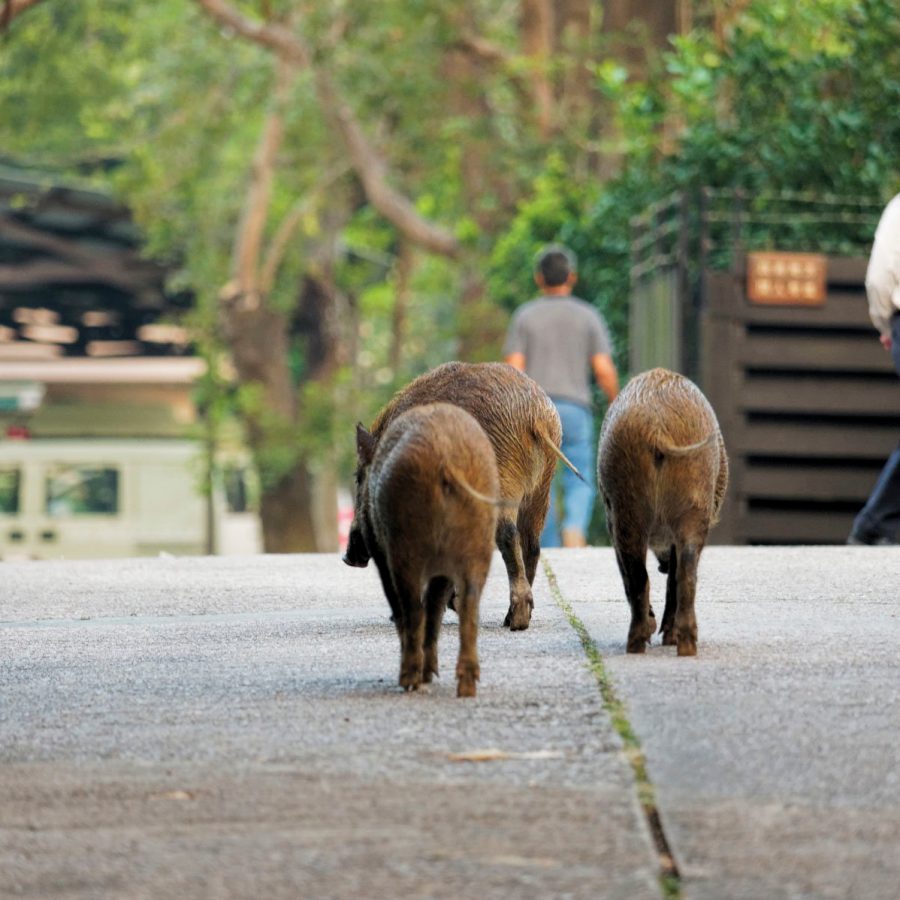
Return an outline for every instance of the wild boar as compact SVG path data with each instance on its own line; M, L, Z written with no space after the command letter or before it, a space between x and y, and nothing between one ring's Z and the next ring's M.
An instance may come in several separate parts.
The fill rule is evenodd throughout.
M480 672L476 646L480 597L492 559L497 518L499 479L492 445L477 421L461 408L443 402L415 407L395 417L377 440L360 425L357 435L357 450L362 473L356 512L362 538L377 567L401 642L400 686L412 691L438 674L437 643L444 611L452 591L459 619L460 646L456 672L458 696L474 696Z
M464 409L476 419L489 438L495 452L500 481L500 495L504 503L498 514L496 542L505 563L510 583L510 606L503 625L515 630L526 629L530 622L533 600L532 588L540 552L540 536L548 510L549 495L557 457L576 471L560 452L561 426L558 413L547 395L531 378L504 363L478 363L449 362L424 374L399 391L379 413L371 429L371 436L375 445L380 441L385 430L398 415L415 406L436 402L447 402ZM365 567L370 559L359 533L358 514L352 524L344 560L348 565ZM362 462L356 476L358 484L366 464Z
M598 477L608 517L608 523L631 612L631 622L627 640L627 653L642 653L657 625L650 603L646 556L649 545L667 576L666 602L661 627L663 645L677 645L678 656L696 656L698 635L694 605L698 562L710 529L717 521L728 483L728 462L724 443L714 411L698 387L683 376L658 367L632 379L610 407L601 430L598 455Z

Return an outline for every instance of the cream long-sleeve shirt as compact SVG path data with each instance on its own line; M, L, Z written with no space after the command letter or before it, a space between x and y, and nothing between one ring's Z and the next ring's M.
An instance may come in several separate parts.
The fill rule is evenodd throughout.
M884 336L891 336L890 318L900 310L900 193L888 203L883 212L876 230L866 276L866 288L869 306L869 314L875 328Z

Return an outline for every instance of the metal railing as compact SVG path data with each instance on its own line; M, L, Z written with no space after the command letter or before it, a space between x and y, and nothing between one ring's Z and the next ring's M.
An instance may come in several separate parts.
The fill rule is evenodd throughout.
M696 268L729 269L749 250L768 249L847 256L867 256L883 205L879 198L862 199L804 191L784 191L755 194L742 190L706 187L694 192L674 192L653 204L631 220L632 284L662 268L678 265L689 271Z

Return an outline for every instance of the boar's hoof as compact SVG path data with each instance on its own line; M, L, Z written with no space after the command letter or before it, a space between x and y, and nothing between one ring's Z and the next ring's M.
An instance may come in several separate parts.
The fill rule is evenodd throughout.
M480 668L477 661L460 661L457 665L457 697L472 697L476 696L476 683L479 678L480 672Z
M414 691L418 690L423 680L423 671L421 667L417 666L404 664L401 668L399 683L402 688L407 691L413 690Z
M529 603L521 602L517 604L511 604L503 624L508 627L513 631L528 629L530 622L532 605Z
M438 663L436 657L432 659L426 659L422 675L422 683L431 683L435 676L439 677Z
M655 632L656 624L654 619L650 619L640 624L633 624L629 631L626 648L628 653L644 653L646 647L650 642L651 635Z
M697 628L695 624L684 626L676 626L674 629L678 656L695 656L697 653Z

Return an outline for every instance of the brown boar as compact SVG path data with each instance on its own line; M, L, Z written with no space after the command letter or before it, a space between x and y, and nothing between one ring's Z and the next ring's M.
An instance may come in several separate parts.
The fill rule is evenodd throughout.
M561 426L558 413L547 395L531 378L504 363L470 363L450 362L424 374L399 391L380 412L370 431L375 445L395 417L414 406L435 402L446 402L462 408L473 416L483 428L494 448L500 480L500 495L504 503L499 512L495 541L505 562L510 584L510 606L503 624L514 630L526 629L529 625L533 603L532 587L540 552L540 536L548 509L549 495L557 458L572 466L560 452ZM355 517L343 561L350 565L365 567L369 558ZM362 462L356 476L358 483L365 466Z
M438 673L437 645L443 614L453 592L459 619L460 646L457 667L457 696L475 696L479 670L476 644L480 598L492 558L496 528L499 481L493 448L480 425L470 414L451 404L437 403L413 408L395 417L377 441L360 425L357 446L362 475L356 512L362 539L376 564L401 642L400 686L413 691Z
M710 529L717 521L728 482L728 460L715 413L701 391L689 379L659 367L633 378L608 410L601 432L598 455L598 479L606 508L609 528L632 614L626 651L642 653L657 625L650 603L646 556L649 545L667 576L666 602L660 631L663 645L677 645L678 656L695 656L697 648L697 627L694 606L698 562Z

